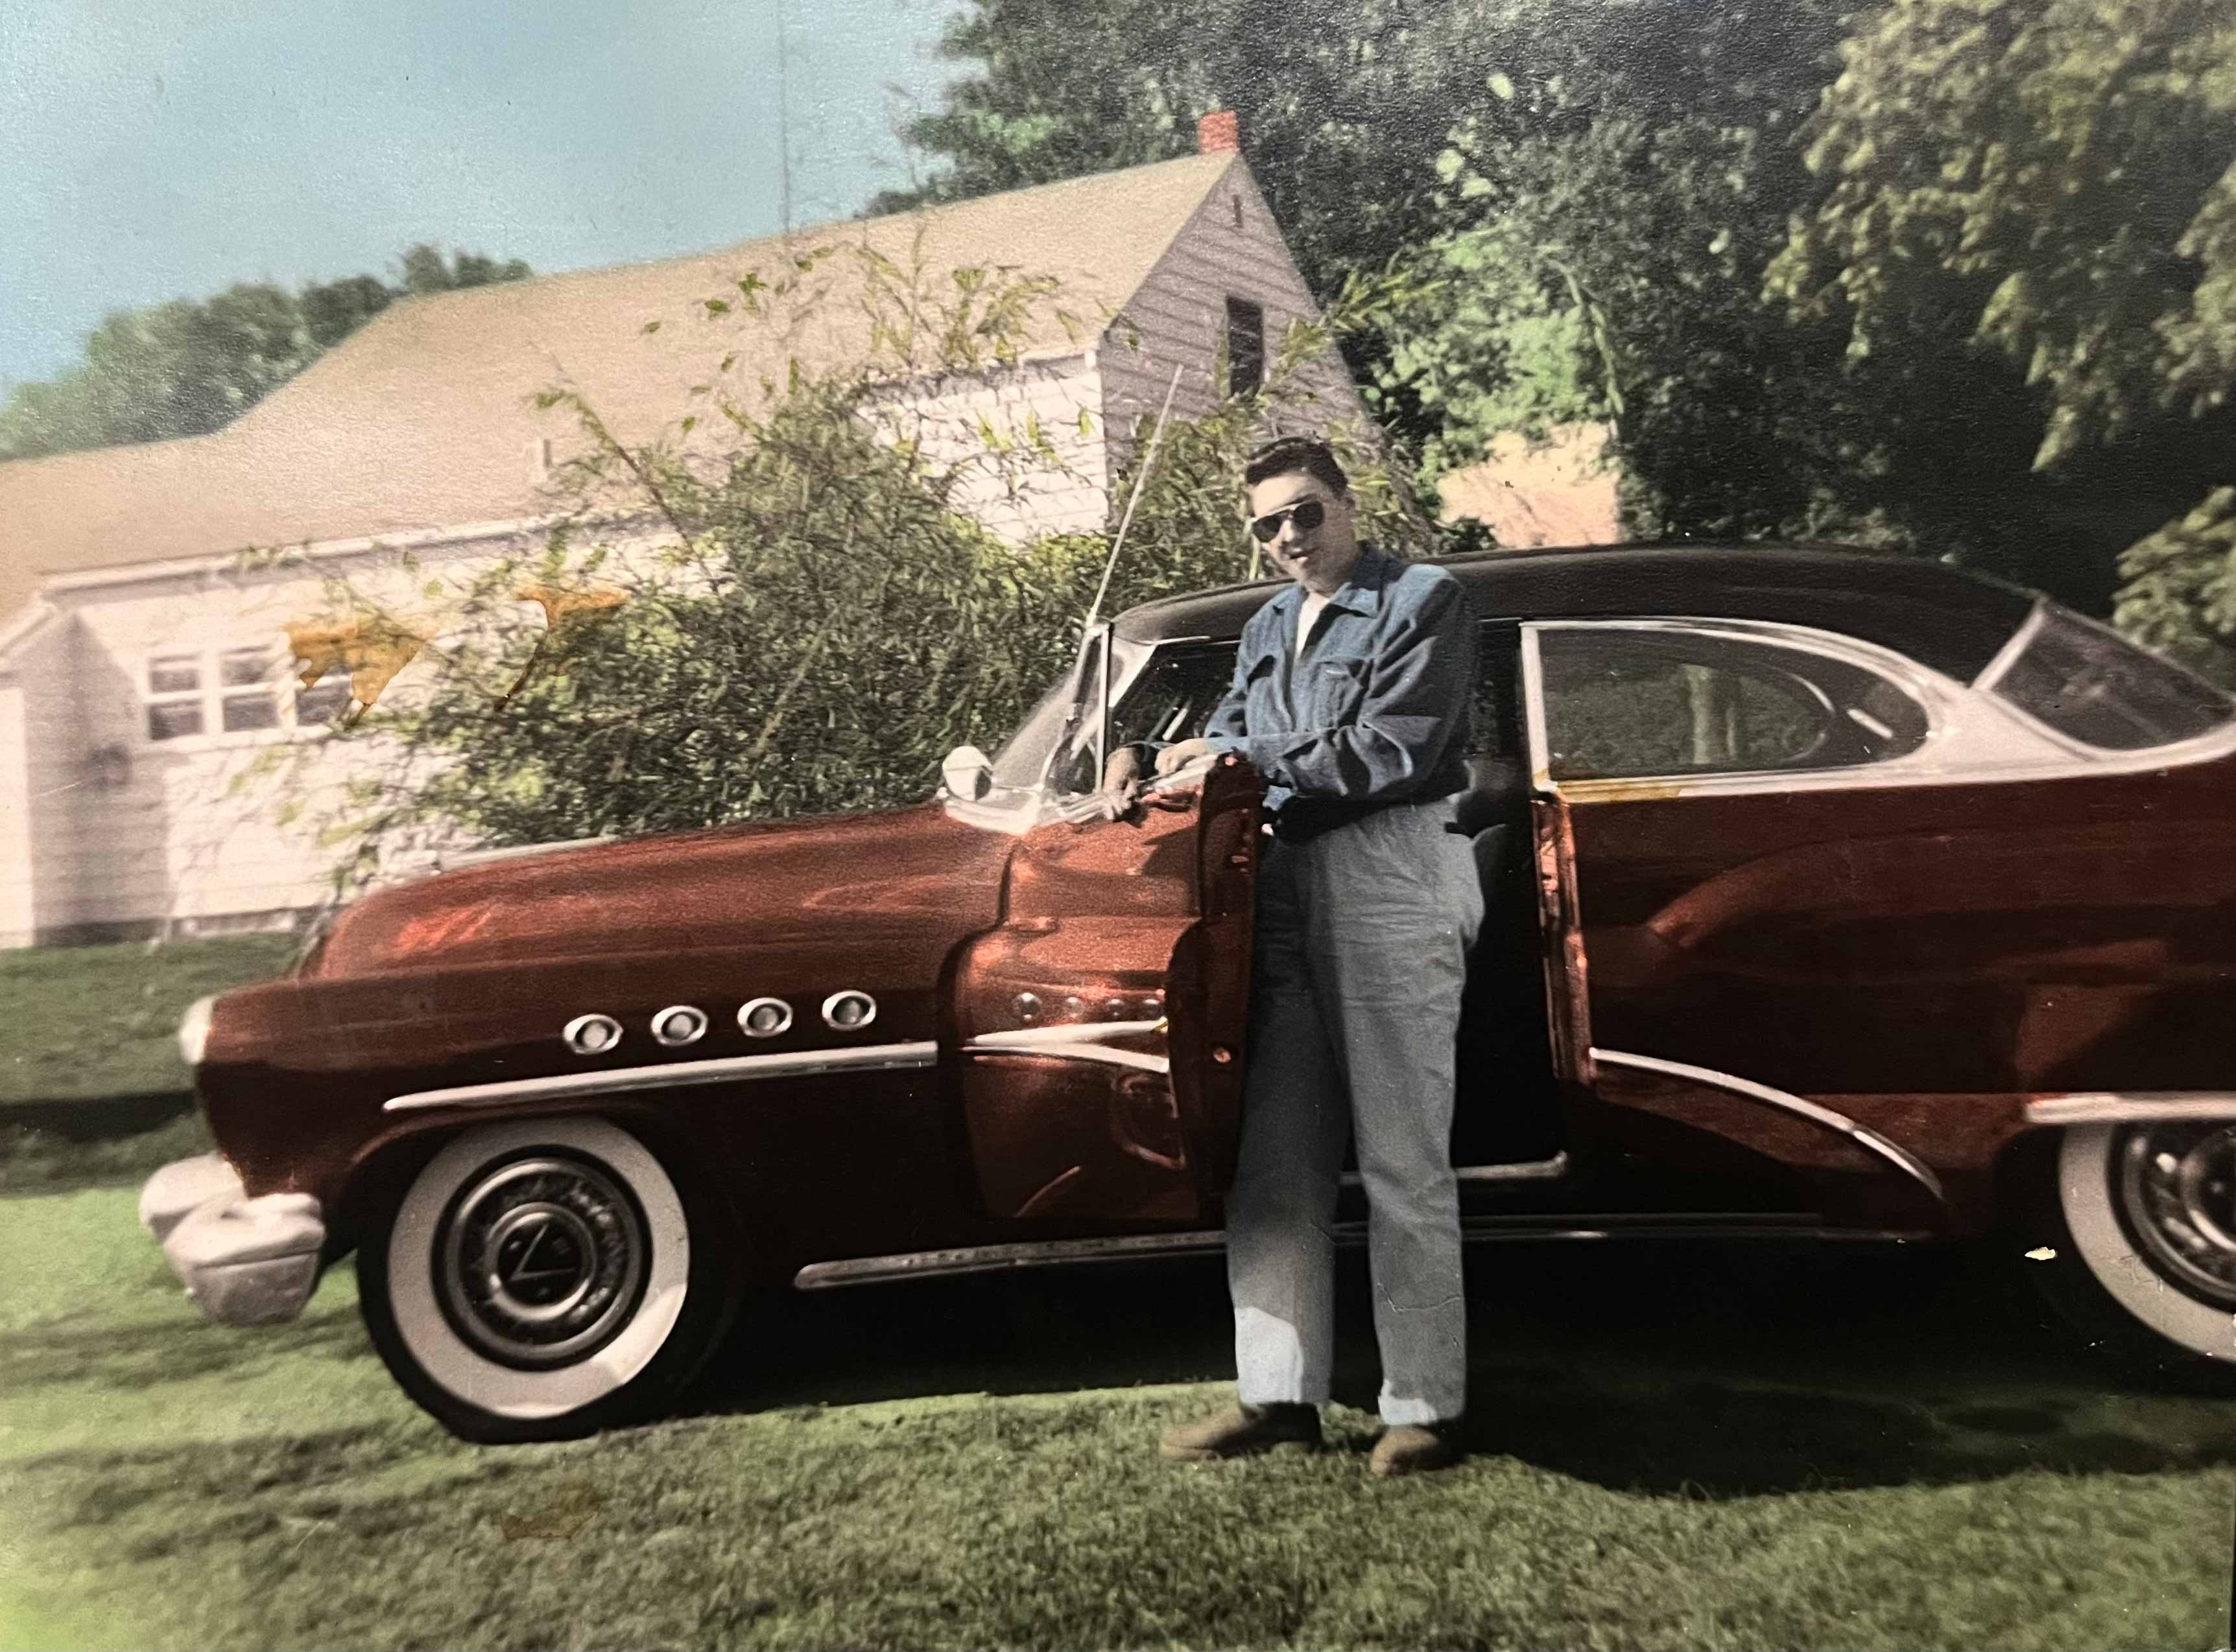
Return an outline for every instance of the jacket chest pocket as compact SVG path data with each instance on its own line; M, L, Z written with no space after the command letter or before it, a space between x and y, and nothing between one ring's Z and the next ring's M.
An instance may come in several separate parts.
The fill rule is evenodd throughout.
M1346 723L1355 716L1366 693L1369 664L1364 659L1334 657L1313 659L1302 674L1298 696L1301 725L1309 728L1325 727Z

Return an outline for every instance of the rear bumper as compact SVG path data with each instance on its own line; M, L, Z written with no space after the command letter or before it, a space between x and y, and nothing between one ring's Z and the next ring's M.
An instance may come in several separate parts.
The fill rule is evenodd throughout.
M189 1296L215 1322L240 1328L282 1323L298 1317L315 1288L326 1231L318 1199L307 1194L285 1193L247 1198L238 1174L218 1155L205 1155L166 1164L145 1183L139 1202L140 1222L157 1241Z

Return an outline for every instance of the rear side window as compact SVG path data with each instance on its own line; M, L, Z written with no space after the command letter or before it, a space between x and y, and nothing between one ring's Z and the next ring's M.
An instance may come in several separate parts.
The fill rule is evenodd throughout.
M1635 630L1608 626L1548 626L1537 632L1547 766L1554 780L1664 777L1835 768L1879 762L1917 749L1930 730L1924 709L1885 678L1847 661L1750 638L1679 629Z
M2130 643L2112 631L2053 605L2043 604L2030 620L2017 652L2006 665L1992 666L1977 686L1984 686L2067 738L2104 750L2124 751L2168 744L2208 732L2228 721L2236 711L2227 694L2180 667Z

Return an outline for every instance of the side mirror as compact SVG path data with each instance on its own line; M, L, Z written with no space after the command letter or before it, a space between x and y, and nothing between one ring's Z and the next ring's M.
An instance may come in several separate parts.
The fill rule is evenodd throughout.
M992 787L991 760L975 745L966 744L952 750L942 762L942 783L949 794L961 800L972 801L983 797Z

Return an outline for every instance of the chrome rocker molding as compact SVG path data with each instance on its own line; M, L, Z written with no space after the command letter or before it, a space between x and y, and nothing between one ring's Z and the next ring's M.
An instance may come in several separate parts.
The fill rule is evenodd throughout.
M1194 1230L1088 1239L1003 1243L817 1262L799 1268L792 1283L796 1290L818 1290L916 1279L1015 1271L1042 1266L1167 1259L1219 1253L1226 1248L1223 1230ZM1932 1239L1926 1230L1839 1229L1803 1214L1707 1213L1693 1218L1621 1214L1565 1220L1529 1216L1463 1218L1463 1242L1759 1238L1815 1242L1910 1243ZM1366 1223L1349 1221L1333 1226L1335 1242L1348 1247L1365 1243Z
M2236 1120L2236 1093L2187 1092L2080 1093L2029 1102L2024 1111L2029 1125L2056 1126L2121 1123Z
M1103 1041L1115 1036L1141 1036L1156 1032L1166 1027L1163 1019L1105 1022L992 1032L976 1037L961 1046L964 1054L1029 1054L1099 1063L1161 1074L1169 1074L1169 1058L1162 1054L1119 1048Z
M1455 1180L1462 1183L1547 1180L1560 1180L1568 1174L1570 1165L1565 1149L1543 1160L1487 1164L1454 1167ZM1364 1180L1358 1171L1345 1171L1339 1178L1344 1187L1362 1187Z
M733 1079L759 1079L847 1071L871 1071L932 1066L937 1061L938 1046L933 1041L924 1041L649 1065L595 1073L562 1075L411 1092L390 1098L383 1111L398 1112L448 1106L490 1106L529 1100L547 1100L636 1092Z
M1629 1068L1687 1080L1762 1103L1847 1136L1859 1147L1884 1160L1925 1189L1937 1203L1946 1203L1941 1183L1931 1170L1899 1144L1841 1113L1788 1092L1717 1071L1657 1058L1594 1046L1588 1054L1595 1064Z

